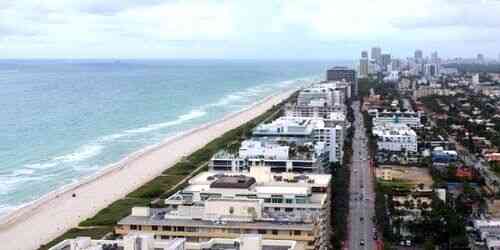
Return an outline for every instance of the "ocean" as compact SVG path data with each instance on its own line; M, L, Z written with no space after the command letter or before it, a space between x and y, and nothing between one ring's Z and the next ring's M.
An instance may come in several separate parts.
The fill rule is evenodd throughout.
M332 65L350 65L350 62L302 61L205 60L0 60L0 215L34 200L49 192L74 182L97 171L146 146L159 143L167 137L240 110L264 97L283 89L323 79L325 70Z

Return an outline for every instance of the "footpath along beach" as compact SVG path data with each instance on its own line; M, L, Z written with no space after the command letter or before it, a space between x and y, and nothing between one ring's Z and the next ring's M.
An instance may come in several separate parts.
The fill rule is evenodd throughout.
M166 169L172 166L183 157L189 155L209 142L229 131L251 120L287 98L299 88L294 88L268 97L239 112L228 115L217 121L208 123L178 135L168 138L161 144L149 147L130 155L119 162L108 167L96 174L88 177L77 183L70 185L46 195L40 199L5 216L0 219L0 249L11 250L32 250L64 233L71 228L75 227L83 220L94 215L100 210L138 188L160 174Z

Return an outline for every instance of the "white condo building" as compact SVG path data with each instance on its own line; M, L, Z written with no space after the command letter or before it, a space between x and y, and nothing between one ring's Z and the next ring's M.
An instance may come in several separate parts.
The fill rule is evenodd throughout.
M373 127L372 132L377 138L377 142L378 150L383 150L397 152L405 151L410 152L417 152L418 148L417 143L417 137L416 132L406 125L401 123L385 123L384 125L378 125Z
M272 172L322 172L325 160L328 155L325 149L325 144L323 143L301 142L301 140L296 140L287 142L278 138L275 140L267 138L261 138L261 140L254 139L250 140L246 140L242 142L238 153L232 153L225 151L220 151L213 156L209 163L210 169L217 171L245 171L252 168L269 167Z
M202 172L191 179L188 186L165 200L166 208L157 208L136 207L132 209L132 214L120 221L115 229L117 234L124 235L140 231L154 234L157 239L171 239L179 237L186 238L186 246L209 241L214 238L236 239L243 234L260 234L263 240L272 240L295 241L294 248L298 250L327 249L330 243L331 226L330 215L330 189L331 175L321 174L271 173L269 168L252 168L246 172L224 172L214 171Z
M404 124L412 128L418 128L422 127L421 120L422 112L407 111L401 112L403 111L387 111L389 110L380 111L376 109L371 109L367 111L372 118L373 126L388 124L386 123L399 123Z
M324 143L326 148L325 151L329 153L329 162L338 162L342 161L343 154L344 128L346 122L345 115L341 112L331 112L328 119L320 118L298 117L281 117L268 124L261 124L254 129L253 134L255 136L282 137L293 137L291 136L310 138L315 143Z

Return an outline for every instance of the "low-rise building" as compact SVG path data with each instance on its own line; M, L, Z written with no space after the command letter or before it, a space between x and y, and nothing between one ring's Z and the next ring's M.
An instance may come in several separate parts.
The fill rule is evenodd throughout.
M454 150L445 150L441 147L435 147L431 154L431 158L433 163L443 163L448 164L454 162L456 162L458 159L458 155L456 151Z
M393 191L392 196L392 200L395 211L399 211L410 212L413 218L421 216L422 211L431 211L432 209L431 205L432 201L432 196L434 192L432 189L414 189L416 190L404 191Z
M397 152L405 151L408 152L418 152L417 140L417 136L416 132L404 124L398 123L386 123L386 124L373 127L372 131L373 135L377 136L377 142L378 150Z
M406 125L412 128L418 128L422 127L421 118L421 112L409 111L391 111L385 110L381 111L377 110L369 110L369 113L372 117L372 121L374 126L381 125L388 123L401 123Z
M478 219L473 221L473 226L475 231L478 235L480 239L480 240L487 241L488 238L493 238L499 235L500 235L500 220L498 219Z

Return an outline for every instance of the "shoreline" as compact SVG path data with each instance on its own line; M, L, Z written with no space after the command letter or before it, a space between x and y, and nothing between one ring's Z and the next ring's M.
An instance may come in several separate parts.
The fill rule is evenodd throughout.
M119 199L161 174L165 170L171 167L183 157L189 155L226 132L247 122L284 100L303 86L299 85L284 91L264 97L241 110L224 115L222 118L202 124L197 127L173 135L166 138L160 143L148 146L133 152L117 162L110 164L93 174L82 178L77 182L63 186L42 196L38 199L8 213L0 217L0 239L17 244L8 247L8 249L35 249L76 226L85 219L93 215L114 201ZM166 156L162 153L172 153L168 151L173 151L172 155ZM39 232L46 232L42 237ZM144 165L151 166L145 170ZM87 196L88 191L92 196ZM25 242L22 247L20 242ZM134 172L132 176L128 172ZM71 196L76 193L76 197ZM116 182L118 179L121 183Z

